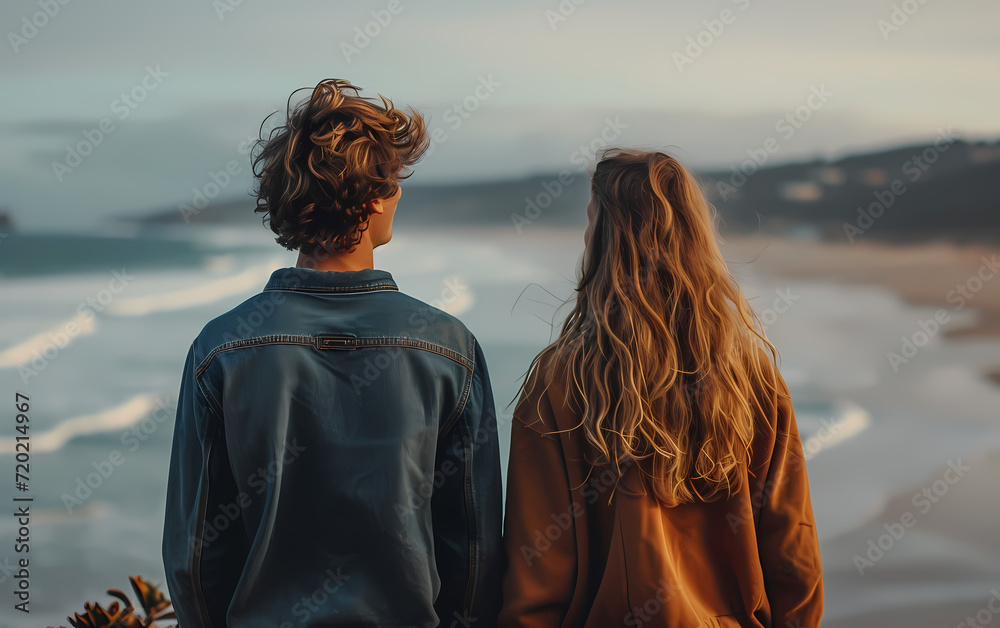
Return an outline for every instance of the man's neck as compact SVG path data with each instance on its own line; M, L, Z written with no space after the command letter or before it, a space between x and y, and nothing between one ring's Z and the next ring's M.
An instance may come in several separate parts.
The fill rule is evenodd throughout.
M374 268L373 249L370 239L363 237L361 242L350 252L329 253L321 249L309 256L300 251L297 262L295 267L329 271L354 271Z

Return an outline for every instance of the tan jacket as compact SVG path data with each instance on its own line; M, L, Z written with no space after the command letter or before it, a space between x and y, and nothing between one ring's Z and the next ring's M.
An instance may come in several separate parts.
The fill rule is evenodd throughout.
M615 470L585 463L583 431L571 430L581 419L570 410L556 378L547 392L541 384L520 399L514 413L509 462L503 538L508 561L499 627L641 627L736 626L806 628L819 626L823 605L821 561L801 443L786 384L774 369L781 394L764 395L761 404L768 414L752 443L750 467L743 470L742 490L718 501L664 507L642 488L639 468L632 464L617 485ZM537 377L545 368L543 363L529 377Z

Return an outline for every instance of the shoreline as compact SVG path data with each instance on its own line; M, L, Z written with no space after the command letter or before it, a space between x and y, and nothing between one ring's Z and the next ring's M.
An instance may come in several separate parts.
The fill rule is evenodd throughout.
M720 249L734 275L744 266L789 279L812 279L844 285L863 285L883 287L895 292L911 306L943 308L952 314L967 310L975 311L977 320L968 326L954 327L950 321L942 335L950 338L969 337L1000 338L1000 247L978 244L967 245L938 241L915 244L897 244L860 240L854 244L805 238L743 234L719 237ZM584 226L572 227L526 226L520 234L510 227L492 225L481 227L457 226L435 230L435 234L447 233L454 237L485 232L497 238L525 242L532 240L580 240L581 253ZM408 229L406 235L421 235L428 231Z
M869 286L889 290L910 306L936 309L925 316L947 315L940 335L949 340L1000 339L1000 247L978 244L958 244L942 241L913 244L898 244L860 240L853 244L806 238L752 234L734 234L719 238L720 248L732 274L737 277L743 268L786 279L812 280L848 286ZM584 227L529 225L520 232L511 227L495 225L479 227L460 225L437 230L409 229L403 237L443 236L454 238L487 233L503 243L508 252L544 243L577 241L582 255ZM1000 363L1000 358L981 371L983 377L1000 387Z
M952 314L972 309L977 317L972 324L956 327L950 320L942 334L950 338L982 337L1000 338L1000 247L978 244L958 244L942 241L913 244L898 244L860 240L854 244L806 238L749 234L733 234L719 237L720 247L731 272L736 275L743 266L789 279L812 279L843 285L877 286L891 290L912 306L942 308ZM458 225L434 230L408 228L401 236L448 235L457 239L469 234L488 234L499 239L526 244L533 240L578 240L583 251L582 237L585 225L576 227L526 226L520 234L513 227L494 225L478 227Z
M1000 337L1000 249L982 245L960 245L944 242L898 245L878 242L836 243L810 239L737 235L725 239L721 246L726 257L737 256L742 260L726 259L732 266L753 263L755 267L787 278L820 280L847 285L872 285L890 289L913 306L942 308L952 315L968 309L975 311L977 320L970 325L954 328L950 321L942 334L946 337Z
M935 312L949 316L941 332L942 337L951 340L1000 339L1000 247L976 244L965 245L941 241L912 244L897 244L859 240L855 244L778 236L735 234L719 238L724 258L735 275L744 267L775 276L791 279L807 279L852 286L873 286L889 289L911 306L935 308ZM548 228L539 226L518 234L508 229L494 229L515 238L569 238L582 240L582 228ZM1000 358L995 365L984 369L983 375L1000 387ZM968 321L970 310L973 321Z
M732 270L750 264L767 273L791 279L812 279L845 285L882 287L895 293L908 304L918 307L937 308L928 317L938 315L947 316L940 336L949 340L1000 339L1000 249L979 245L960 245L942 242L900 245L875 242L835 243L809 239L738 235L726 239L720 245ZM1000 358L996 364L982 369L982 375L995 385L1000 386ZM954 319L960 313L967 314L970 309L975 319L970 323L957 325Z

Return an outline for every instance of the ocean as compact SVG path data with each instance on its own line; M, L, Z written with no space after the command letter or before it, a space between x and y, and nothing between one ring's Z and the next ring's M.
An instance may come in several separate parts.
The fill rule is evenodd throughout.
M206 322L261 290L273 269L294 265L296 255L277 246L263 229L217 227L179 228L152 233L140 230L107 236L80 234L11 234L4 243L0 304L0 403L4 406L0 453L7 476L0 486L0 496L9 507L13 496L32 496L30 532L30 616L11 610L18 526L13 516L0 517L0 627L61 625L88 600L109 603L106 588L128 589L129 574L163 583L160 543L174 407L187 346ZM920 580L921 564L903 539L868 574L900 560L913 567L912 587L869 593L860 607L856 601L871 579L856 573L852 552L865 555L864 527L880 523L889 501L934 481L953 459L972 461L1000 449L1000 431L984 412L997 397L978 369L996 355L997 343L955 342L937 337L909 364L895 373L884 356L899 340L899 328L927 314L880 287L850 287L761 275L742 265L736 275L781 355L781 369L790 387L807 456L813 503L828 573L826 624L851 625L861 608L876 612L926 597L927 585L950 601L979 599L968 589L933 589L934 573ZM502 459L506 462L511 402L532 357L555 335L566 298L571 298L582 245L582 230L529 229L522 233L509 229L400 232L375 254L376 267L391 271L401 290L459 316L483 343L502 426ZM16 491L14 482L15 394L28 396L32 448L27 491ZM971 577L978 585L988 585L996 570ZM947 554L947 542L923 539Z

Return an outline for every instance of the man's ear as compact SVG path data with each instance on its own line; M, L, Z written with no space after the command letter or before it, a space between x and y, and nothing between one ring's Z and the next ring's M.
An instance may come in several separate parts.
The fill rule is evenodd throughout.
M382 203L382 199L374 199L368 203L368 207L369 207L372 213L379 214L383 214L385 210Z

